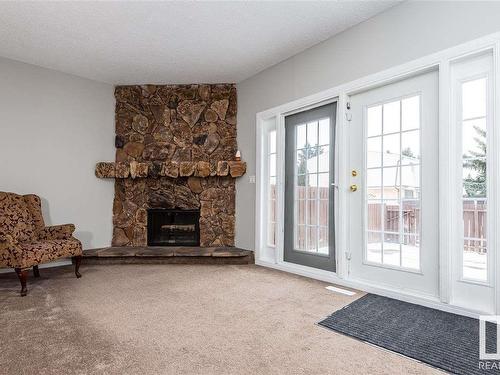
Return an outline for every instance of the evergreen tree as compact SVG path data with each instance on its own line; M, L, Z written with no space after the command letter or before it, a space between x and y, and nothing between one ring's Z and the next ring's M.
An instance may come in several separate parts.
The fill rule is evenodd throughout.
M464 158L469 158L463 162L463 168L472 170L478 173L476 177L472 177L470 173L464 180L464 186L467 197L482 197L486 196L486 160L484 159L486 155L486 131L475 125L474 128L478 135L474 139L478 147L479 151L469 151L469 154L464 154Z

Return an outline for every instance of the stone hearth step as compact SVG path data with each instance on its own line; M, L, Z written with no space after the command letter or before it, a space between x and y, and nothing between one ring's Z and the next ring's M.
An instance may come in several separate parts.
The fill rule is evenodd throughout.
M189 264L254 264L254 252L233 247L108 247L96 249L84 250L82 264Z

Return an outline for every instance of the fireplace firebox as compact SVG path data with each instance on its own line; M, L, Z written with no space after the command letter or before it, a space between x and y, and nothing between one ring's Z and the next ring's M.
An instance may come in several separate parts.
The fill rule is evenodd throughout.
M148 240L147 239L148 246L200 246L200 230L199 226L200 210L164 209L149 209L147 226Z

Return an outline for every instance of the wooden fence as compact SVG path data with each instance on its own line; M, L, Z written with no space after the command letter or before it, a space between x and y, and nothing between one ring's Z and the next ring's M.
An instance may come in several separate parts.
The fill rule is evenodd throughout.
M308 225L317 225L328 226L329 208L329 189L325 187L309 187L306 192L305 187L297 187L296 195L297 203L297 225L306 225L306 216ZM464 200L463 207L464 237L464 250L485 253L486 251L486 200L470 199L472 200ZM387 233L383 241L399 242L400 221L399 205L377 202L368 204L368 230L377 231L392 232L396 234ZM419 202L409 200L402 203L402 217L403 233L416 235L405 236L404 243L411 245L419 245L420 211ZM271 210L271 221L276 221L273 203ZM271 192L271 199L275 199L274 185ZM315 202L319 197L319 203Z
M484 200L466 200L463 204L464 242L464 249L467 251L473 251L482 253L486 251L486 204ZM368 230L391 232L399 233L400 228L399 205L394 205L376 202L368 204ZM415 201L403 201L403 206L401 211L402 217L403 233L419 234L420 222L420 210L419 203ZM404 241L405 244L417 245L419 241L418 237L414 236L405 236ZM398 235L387 234L384 241L390 242L394 242L398 241Z

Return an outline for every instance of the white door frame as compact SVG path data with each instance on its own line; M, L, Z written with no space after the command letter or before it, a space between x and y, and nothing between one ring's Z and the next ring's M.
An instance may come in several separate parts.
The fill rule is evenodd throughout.
M478 316L481 312L470 310L449 305L452 276L451 267L452 246L456 235L453 225L454 209L451 201L452 187L447 188L448 182L453 177L450 166L454 160L453 126L451 122L450 65L453 61L487 50L492 50L494 58L494 129L500 127L500 33L495 33L421 58L291 102L257 113L256 118L257 133L256 166L256 217L255 254L256 264L273 268L355 288L470 316ZM435 68L439 70L439 236L439 259L440 299L434 299L419 295L413 295L397 288L378 288L348 277L345 253L349 251L348 234L348 220L338 220L349 216L348 197L349 170L346 150L348 146L347 132L349 112L346 108L347 99L349 95L400 80ZM336 135L336 180L338 187L335 198L337 203L336 251L337 273L319 270L289 263L283 261L283 221L278 219L276 248L271 250L264 246L263 238L265 233L262 229L266 211L264 167L263 140L266 124L274 123L277 129L278 171L282 171L277 180L277 201L279 218L283 218L284 211L283 202L284 160L282 151L284 150L284 115L315 106L334 100L338 100ZM489 247L500 250L500 202L492 196L493 220L492 227L497 229ZM498 151L492 163L495 170L493 185L500 186L500 154ZM500 277L496 277L494 282L496 290L496 313L500 314ZM492 136L495 149L500 151L500 131L496 131ZM500 271L500 254L493 259L495 269Z

